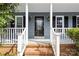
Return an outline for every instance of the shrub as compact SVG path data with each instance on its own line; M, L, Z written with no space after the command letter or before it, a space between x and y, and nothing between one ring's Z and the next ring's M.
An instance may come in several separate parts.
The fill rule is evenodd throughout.
M73 40L75 41L76 39L78 42L79 38L79 28L71 28L73 29L68 29L67 31L67 35Z
M67 32L66 32L69 37L74 41L77 48L79 49L79 28L71 28L73 29L68 29Z

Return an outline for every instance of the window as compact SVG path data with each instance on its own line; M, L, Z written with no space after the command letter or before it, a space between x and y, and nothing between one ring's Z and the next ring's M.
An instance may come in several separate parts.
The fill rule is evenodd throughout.
M57 17L57 27L62 27L62 17Z
M24 25L23 20L23 16L15 16L15 27L23 27L23 23Z
M76 19L76 27L79 27L79 16L77 16Z

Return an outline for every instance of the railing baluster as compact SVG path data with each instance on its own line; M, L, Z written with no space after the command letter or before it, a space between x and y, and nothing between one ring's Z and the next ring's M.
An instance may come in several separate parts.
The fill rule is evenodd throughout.
M12 40L13 38L12 43L14 43L14 28L13 30L13 36Z
M12 43L12 28L11 31L11 36L10 43Z
M1 33L2 39L2 44L3 42L3 34L2 35ZM2 29L2 33L3 33L3 28Z

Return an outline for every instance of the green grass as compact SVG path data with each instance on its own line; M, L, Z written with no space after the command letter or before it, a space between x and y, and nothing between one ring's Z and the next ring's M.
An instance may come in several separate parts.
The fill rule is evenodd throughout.
M0 56L16 56L16 54L10 54L4 55L6 54L0 54Z

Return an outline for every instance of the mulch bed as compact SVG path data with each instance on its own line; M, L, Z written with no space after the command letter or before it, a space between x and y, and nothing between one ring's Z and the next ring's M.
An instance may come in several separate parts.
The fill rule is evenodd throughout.
M3 44L1 45L0 46L0 56L16 56L17 54L17 49L16 44Z
M73 44L61 44L60 47L60 56L78 56L76 54L77 52L75 48L75 45Z

